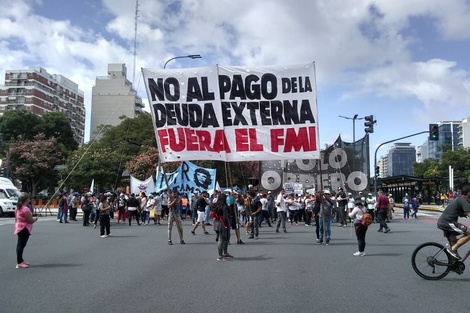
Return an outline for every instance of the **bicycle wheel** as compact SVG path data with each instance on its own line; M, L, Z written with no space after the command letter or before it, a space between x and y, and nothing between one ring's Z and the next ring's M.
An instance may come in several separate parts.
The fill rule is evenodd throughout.
M421 277L427 280L438 280L444 278L448 274L451 269L451 262L452 258L445 250L443 245L433 242L428 242L422 244L415 249L411 258L413 270Z

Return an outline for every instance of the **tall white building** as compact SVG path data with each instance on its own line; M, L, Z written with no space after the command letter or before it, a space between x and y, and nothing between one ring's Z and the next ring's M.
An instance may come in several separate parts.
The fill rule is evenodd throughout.
M459 146L466 148L470 147L470 116L465 118L464 118L458 128L458 142Z
M143 112L144 106L142 99L138 96L136 91L133 87L131 82L127 78L127 69L125 64L115 64L108 64L108 76L100 76L96 77L95 85L92 89L91 114L90 127L90 139L99 138L99 126L104 125L116 126L122 121L118 118L123 115L130 118L134 118L139 114Z

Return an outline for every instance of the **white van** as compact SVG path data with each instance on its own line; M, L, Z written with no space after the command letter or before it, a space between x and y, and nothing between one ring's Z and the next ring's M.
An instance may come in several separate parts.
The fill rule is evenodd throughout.
M21 193L13 183L8 179L0 176L0 216L7 215L14 215L14 210L16 206L19 197Z

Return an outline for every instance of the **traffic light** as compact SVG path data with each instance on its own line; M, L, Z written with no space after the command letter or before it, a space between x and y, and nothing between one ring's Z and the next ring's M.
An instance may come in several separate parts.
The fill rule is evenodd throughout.
M439 128L437 124L429 124L429 140L438 141L439 139Z
M375 177L379 177L380 175L380 167L378 166L376 166L375 173Z
M368 115L370 116L365 116L365 120L364 125L366 127L365 130L366 133L373 133L374 131L374 125L375 121L374 120L374 116L372 115Z
M2 167L0 169L0 177L5 177L5 169L6 168Z

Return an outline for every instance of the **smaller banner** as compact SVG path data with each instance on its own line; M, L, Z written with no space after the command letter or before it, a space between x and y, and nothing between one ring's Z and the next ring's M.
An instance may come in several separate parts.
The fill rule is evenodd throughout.
M198 166L188 161L184 161L177 170L171 173L166 173L169 186L169 189L162 172L157 172L157 178L155 188L155 192L161 192L168 189L173 190L174 188L180 193L187 195L189 197L193 194L200 193L205 191L211 194L213 193L216 186L216 169L210 169Z
M155 184L152 176L151 176L147 179L144 181L142 181L136 178L131 175L130 178L130 192L136 194L136 195L140 193L141 192L145 192L147 195L155 190Z

